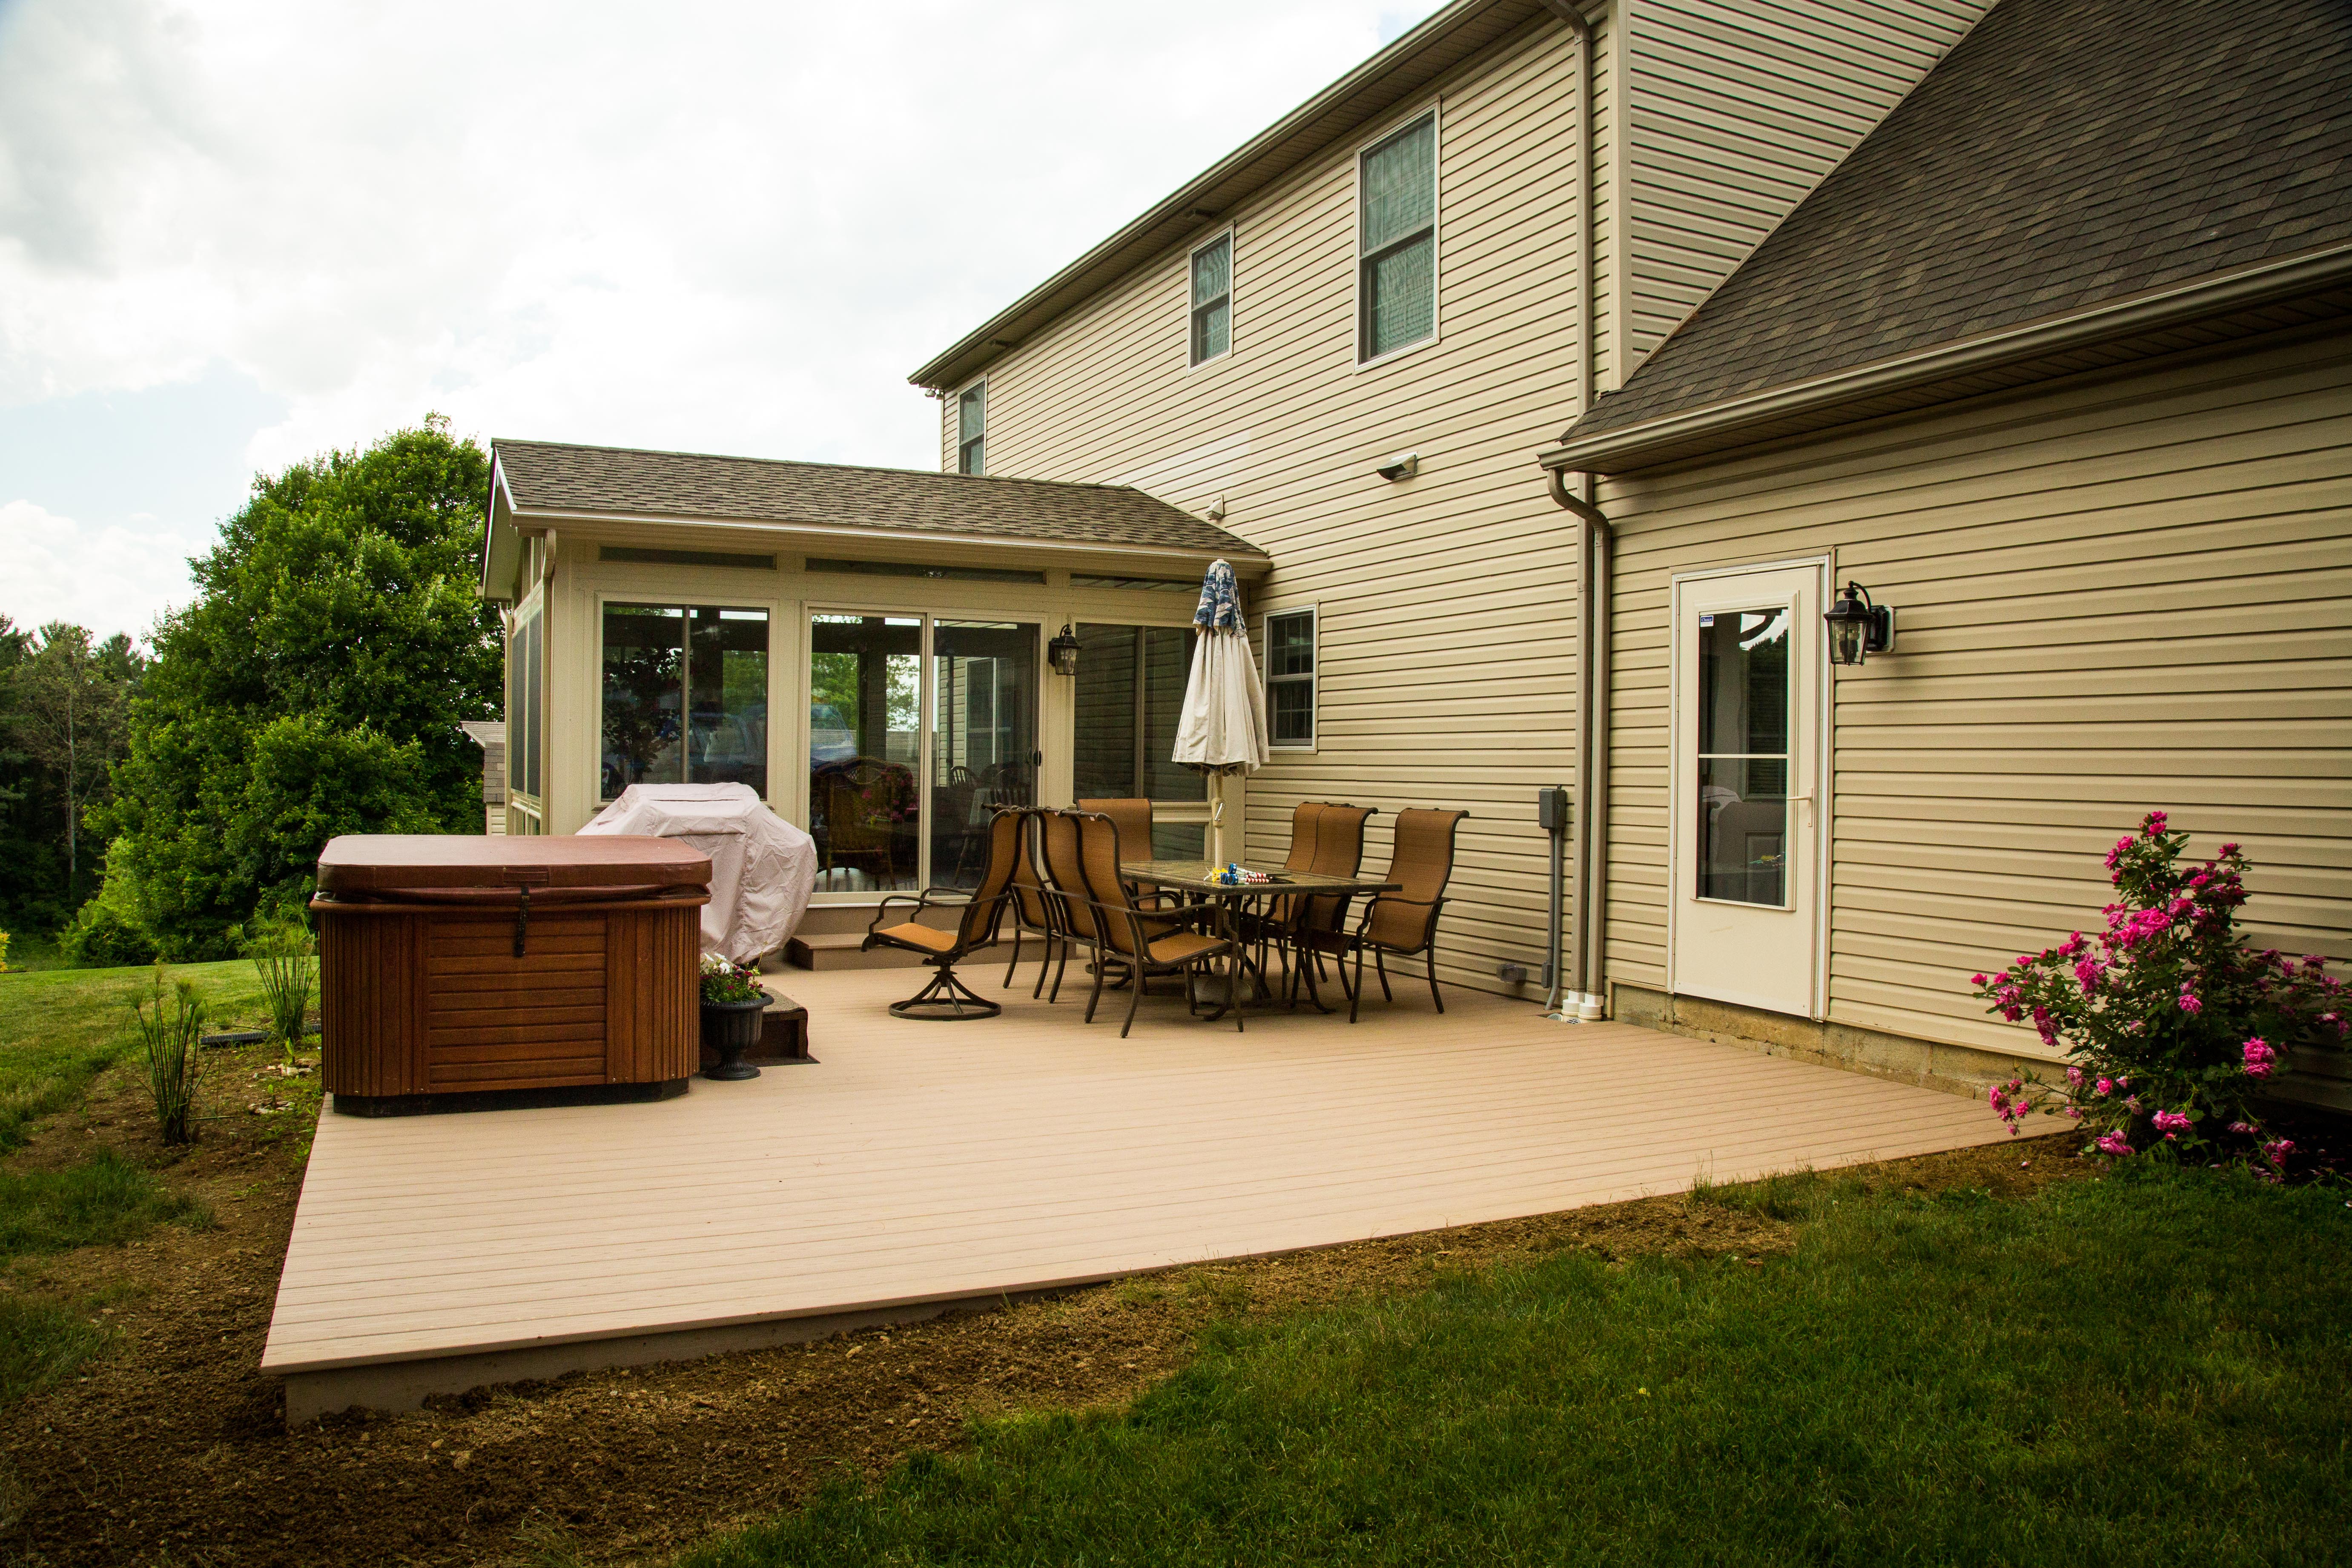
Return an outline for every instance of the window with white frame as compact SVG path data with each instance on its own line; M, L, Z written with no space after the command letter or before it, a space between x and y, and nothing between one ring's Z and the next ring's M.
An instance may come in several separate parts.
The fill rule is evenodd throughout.
M958 397L958 473L976 475L984 473L985 418L985 380L965 389Z
M1192 366L1223 355L1230 349L1233 241L1231 231L1192 252L1190 264L1191 295L1190 357Z
M1270 741L1276 749L1313 750L1316 743L1317 610L1312 608L1271 614L1265 618L1266 684L1270 714Z
M1436 320L1437 125L1433 110L1362 152L1360 162L1360 362L1370 362L1434 335Z

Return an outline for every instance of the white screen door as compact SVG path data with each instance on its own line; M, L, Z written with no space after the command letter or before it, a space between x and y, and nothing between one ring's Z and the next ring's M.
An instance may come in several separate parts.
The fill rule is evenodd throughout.
M1822 566L1808 564L1678 578L1675 588L1672 906L1672 985L1678 992L1798 1016L1818 1016L1816 991L1822 652Z

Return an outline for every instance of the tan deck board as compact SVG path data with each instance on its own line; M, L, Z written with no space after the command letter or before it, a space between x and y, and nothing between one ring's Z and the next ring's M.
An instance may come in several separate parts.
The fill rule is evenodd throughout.
M1974 1101L1618 1025L1559 1026L1528 1005L1456 992L1442 1018L1412 984L1355 1026L1310 1013L1252 1016L1247 1033L1188 1018L1175 997L1148 997L1130 1039L1117 1038L1123 995L1086 1026L1083 994L1052 1005L1028 998L1026 967L1009 993L983 968L971 977L1007 1005L1003 1018L950 1026L893 1020L882 1007L911 987L908 971L851 970L793 976L821 1065L773 1068L751 1084L708 1083L670 1102L397 1119L321 1119L263 1364L289 1372L1011 1292L1178 1265L1536 1214L1805 1164L1826 1166L1993 1141L2001 1126Z

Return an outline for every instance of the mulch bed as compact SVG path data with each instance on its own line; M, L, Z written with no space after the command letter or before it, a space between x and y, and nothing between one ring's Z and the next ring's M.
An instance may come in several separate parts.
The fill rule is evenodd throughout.
M169 1170L170 1184L210 1202L219 1223L209 1231L166 1227L125 1248L94 1248L19 1266L12 1283L80 1301L109 1298L115 1344L71 1378L0 1417L0 1547L26 1564L414 1564L659 1561L719 1530L792 1503L846 1465L873 1475L912 1450L959 1445L966 1415L1118 1405L1185 1363L1203 1325L1219 1317L1277 1314L1426 1284L1444 1269L1481 1268L1574 1246L1613 1258L1641 1254L1770 1255L1791 1245L1789 1226L1740 1210L1670 1196L1236 1264L1200 1266L985 1312L794 1347L479 1391L401 1415L348 1414L289 1434L276 1383L257 1373L299 1182L291 1148L261 1145L232 1121ZM2090 1170L2038 1139L1874 1166L1874 1183L2020 1194ZM100 1082L86 1115L63 1117L17 1160L63 1160L102 1141L160 1159L119 1070Z

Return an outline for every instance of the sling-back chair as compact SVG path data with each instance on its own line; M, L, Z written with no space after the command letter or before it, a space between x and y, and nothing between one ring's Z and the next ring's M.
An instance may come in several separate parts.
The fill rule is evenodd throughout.
M1154 809L1150 798L1085 798L1076 801L1076 810L1107 816L1117 825L1123 858L1153 859ZM1168 909L1181 901L1160 891L1131 887L1139 902L1148 909Z
M1052 967L1063 933L1051 902L1051 894L1041 872L1043 825L1047 813L1024 808L1007 911L1013 933L1013 952L1004 980L1005 989L1012 985L1020 958L1024 932L1039 937L1041 948L1040 972L1033 990L1033 999L1043 994L1047 971Z
M1336 877L1354 877L1360 870L1366 825L1378 809L1339 803L1313 803L1294 813L1294 843L1285 868ZM1343 931L1351 893L1302 895L1281 900L1273 916L1280 924L1269 934L1284 946L1290 971L1288 989L1293 997L1303 977L1314 1005L1322 1006L1318 985L1320 954L1331 949L1311 939ZM1302 865L1299 840L1303 836L1308 840Z
M1400 884L1399 889L1373 895L1354 930L1318 934L1313 943L1342 963L1351 952L1356 968L1352 986L1343 968L1341 980L1350 997L1349 1022L1356 1021L1364 986L1363 954L1370 950L1385 1000L1393 1001L1383 957L1424 955L1433 1000L1439 1014L1444 1011L1434 967L1434 933L1454 861L1458 825L1467 811L1409 807L1397 815L1391 863L1384 879Z
M1113 961L1124 964L1129 974L1130 1005L1120 1035L1128 1037L1149 978L1157 975L1185 975L1188 1012L1199 1012L1192 977L1204 972L1209 959L1227 957L1225 1010L1233 1013L1238 1032L1244 1026L1234 991L1239 965L1234 940L1181 927L1215 917L1214 906L1197 906L1182 911L1145 910L1119 874L1120 843L1117 824L1102 813L1061 813L1076 827L1080 874L1098 939L1095 984L1086 1016L1091 1023L1099 1000L1106 972Z
M933 888L917 897L895 896L882 900L860 951L886 945L918 953L935 973L931 981L914 996L890 1005L888 1012L902 1018L950 1021L999 1016L1001 1005L980 995L955 975L953 966L975 949L995 941L1011 892L1021 841L1022 813L1016 809L997 812L988 829L988 857L977 889ZM931 908L955 908L960 913L952 930L924 924L919 916ZM894 904L912 905L904 921L886 926Z

